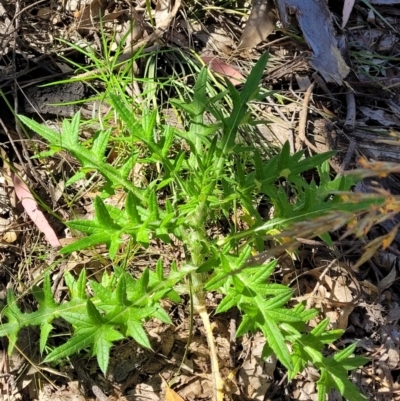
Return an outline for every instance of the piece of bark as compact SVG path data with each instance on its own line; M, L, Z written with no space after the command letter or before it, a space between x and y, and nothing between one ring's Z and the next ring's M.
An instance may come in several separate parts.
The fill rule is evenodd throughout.
M310 61L311 66L319 72L327 82L334 82L341 85L344 79L348 74L350 70L340 53L332 22L332 16L328 8L326 1L312 0L275 0L280 17L281 22L286 29L291 23L291 15L294 14L303 33L305 39L312 50L313 54Z
M23 90L23 99L21 106L24 113L31 114L50 115L69 118L74 116L80 110L82 119L89 119L94 118L99 115L104 117L109 111L110 107L104 102L89 100L83 101L91 96L82 82L71 82L71 83L55 85L46 87L33 86ZM77 102L74 104L65 104L69 102Z
M79 106L75 104L63 104L61 103L74 102L84 99L86 94L85 86L80 82L73 82L68 84L43 87L33 86L25 89L23 94L24 98L23 105L24 110L29 113L50 114L65 117L71 117L79 110Z

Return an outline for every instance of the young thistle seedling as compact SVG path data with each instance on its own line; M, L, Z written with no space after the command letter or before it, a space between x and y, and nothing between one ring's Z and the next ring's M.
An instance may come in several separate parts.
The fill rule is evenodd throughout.
M207 291L217 291L224 296L215 313L237 308L242 312L237 336L261 330L267 341L263 357L274 353L292 378L310 364L320 371L317 385L320 401L335 387L349 401L360 401L365 399L348 378L348 371L366 363L366 358L353 357L354 344L328 357L324 355L325 344L330 344L343 334L343 330L327 330L328 322L324 319L312 331L307 330L307 323L318 314L316 310L306 310L304 305L287 306L293 295L291 288L274 282L271 278L278 261L273 258L266 264L254 266L249 263L252 252L262 249L265 239L273 233L280 233L294 223L315 219L331 212L338 212L345 225L351 213L368 208L371 203L347 204L331 193L350 188L354 181L341 177L331 178L327 161L333 152L307 157L301 152L291 154L287 143L275 157L264 160L256 146L241 146L238 131L253 123L249 107L252 100L261 100L259 84L269 56L262 55L240 91L227 81L227 92L210 99L207 95L207 68L201 71L196 81L193 100L189 103L172 102L188 116L190 123L188 131L157 125L156 111L143 110L143 115L134 114L126 97L111 93L107 96L123 127L122 135L127 135L133 146L129 157L118 165L108 164L107 154L112 129L97 132L90 145L80 140L80 118L79 113L70 121L64 120L61 134L20 115L21 121L47 141L54 151L64 150L76 158L82 168L78 174L95 171L104 178L103 194L94 199L94 220L74 220L67 222L68 227L87 235L60 250L63 255L102 244L107 244L110 259L115 261L124 238L129 237L134 243L146 248L155 238L169 245L173 238L183 242L186 260L178 265L174 263L167 274L160 259L155 270L145 269L136 280L117 265L111 275L105 273L101 283L87 279L84 270L76 280L69 272L64 275L70 298L59 304L52 296L49 274L45 276L42 288L34 287L33 291L38 307L36 312L22 313L12 292L8 293L7 304L3 309L0 336L8 336L11 350L22 327L40 326L40 352L52 346L51 334L55 327L54 319L61 317L72 325L72 335L65 343L54 348L45 358L45 362L53 362L88 349L96 357L102 372L107 370L110 349L115 341L132 336L142 347L151 347L142 323L151 317L166 323L172 322L160 302L167 298L179 304L182 282L188 283L194 311L203 319L210 350L216 400L223 401L224 389L205 299ZM212 222L229 216L240 207L247 216L247 228L239 232L234 224L222 238L213 238L206 229ZM133 184L131 174L137 165L157 165L158 174L146 187ZM262 196L275 208L275 215L266 223L258 213L255 203L255 196ZM103 199L117 189L126 191L125 205L121 208L106 204ZM320 177L319 184L305 180L301 173L315 168ZM233 106L232 111L227 117L220 106L225 96L229 96ZM216 121L212 124L205 124L205 113L211 113ZM169 194L161 203L161 192ZM295 202L288 192L288 187L295 195ZM176 143L186 144L177 151ZM250 168L244 161L254 161ZM330 223L325 226L327 232L331 227ZM140 152L134 147L140 143ZM284 179L286 186L279 184Z

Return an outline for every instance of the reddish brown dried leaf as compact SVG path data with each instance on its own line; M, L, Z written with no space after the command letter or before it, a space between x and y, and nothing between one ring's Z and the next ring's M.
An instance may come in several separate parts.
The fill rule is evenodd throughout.
M38 205L26 184L16 175L12 173L11 176L13 181L15 192L23 207L33 222L38 228L45 236L50 245L54 247L59 247L60 243L57 236L45 217L43 213L38 209Z
M223 61L217 57L202 56L201 58L203 61L212 71L228 78L231 83L236 86L242 84L246 78L242 74L233 67Z

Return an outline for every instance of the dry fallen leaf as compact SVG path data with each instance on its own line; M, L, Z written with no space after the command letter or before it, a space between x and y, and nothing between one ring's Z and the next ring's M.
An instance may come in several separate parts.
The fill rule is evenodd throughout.
M276 18L271 10L274 7L273 0L253 0L250 15L242 34L238 48L238 50L250 50L266 39L273 31L275 27Z
M212 31L214 27L205 27L205 30L198 32L194 32L193 34L197 39L205 44L205 50L211 50L218 54L222 54L228 56L232 53L232 50L235 46L235 44L231 37L221 30L216 30Z
M26 184L16 175L12 172L11 176L14 186L15 192L23 207L33 222L38 228L45 236L50 245L54 247L59 247L60 243L57 236L52 228L49 224L43 213L38 209L38 205Z
M106 9L108 5L108 0L92 0L92 2L84 7L84 8L74 13L75 18L77 23L77 29L94 29L102 16L103 16Z
M211 70L223 76L227 77L232 84L236 86L241 84L245 81L245 77L238 71L230 65L224 62L217 57L203 56L201 58L206 65L208 65Z
M12 243L16 241L18 236L16 231L10 230L3 234L1 238L5 243Z
M384 126L395 126L399 124L399 119L394 115L381 109L376 109L364 106L360 106L359 109L365 117L369 118L369 119L377 122Z
M350 16L352 10L354 6L355 0L345 0L343 8L342 24L341 28L343 29L346 25Z
M162 380L165 386L165 401L184 401L184 399L178 394L168 386L167 382L165 381L163 377L161 377Z
M378 284L378 289L382 292L388 288L393 284L396 279L397 273L397 266L395 265L391 270L388 275L385 276Z
M165 19L167 19L172 7L171 0L157 0L155 14L154 13L154 18L156 25L157 28L160 27Z
M116 34L116 42L119 43L124 40L125 42L125 50L129 51L134 44L142 38L145 31L143 17L143 15L138 13L132 6L128 13L128 20L120 23L121 31Z
M86 401L89 399L82 395L79 385L78 381L70 381L67 386L62 387L56 390L56 392L51 388L51 384L47 383L38 391L38 398L37 396L38 401L51 401L55 400L60 401ZM60 371L56 371L58 375L60 375Z
M262 357L262 352L265 346L266 342L265 338L261 333L257 333L247 344L249 348L248 356L245 359L238 373L238 382L248 399L251 399L255 401L263 401L266 393L272 383L272 379L276 368L277 360L275 356L273 355L264 360Z

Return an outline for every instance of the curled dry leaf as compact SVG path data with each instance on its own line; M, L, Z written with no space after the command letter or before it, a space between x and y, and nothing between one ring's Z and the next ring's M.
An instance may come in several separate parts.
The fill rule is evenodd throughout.
M246 78L242 74L230 65L224 62L217 57L203 56L201 58L206 65L214 72L226 77L232 84L236 86L242 84Z
M59 247L60 243L57 236L52 228L49 224L43 213L38 209L38 205L26 184L16 175L12 172L11 176L14 186L15 192L23 207L31 219L38 228L45 236L50 245L54 247Z

